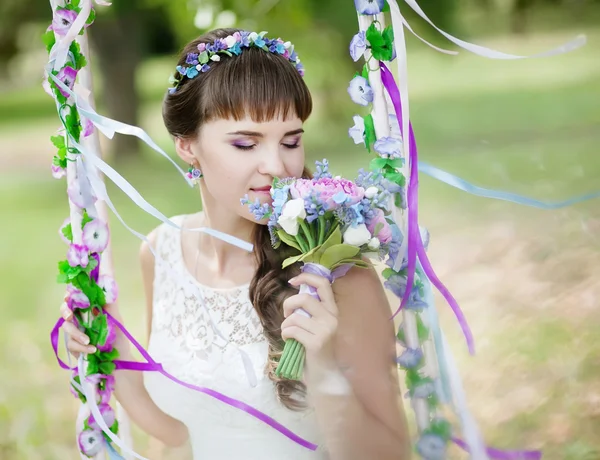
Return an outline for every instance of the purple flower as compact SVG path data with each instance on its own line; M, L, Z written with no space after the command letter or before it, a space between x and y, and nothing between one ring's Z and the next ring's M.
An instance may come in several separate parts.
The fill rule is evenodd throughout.
M91 271L90 276L95 282L98 282L99 275L100 269L100 255L97 253L92 253L92 257L96 260L97 263L95 268Z
M108 404L102 403L99 406L100 413L106 424L110 428L114 424L115 420L115 414L112 408ZM96 430L101 430L101 428L96 421L92 413L88 420L89 427Z
M405 277L398 274L392 274L384 283L384 287L389 290L395 295L399 298L402 298L406 289L406 285L407 281Z
M93 374L86 377L86 380L91 384L97 386L97 404L108 404L110 401L112 392L114 391L114 386L115 380L113 375Z
M56 165L52 165L51 168L52 172L52 176L56 179L60 179L66 176L66 171L65 169L61 167Z
M328 178L332 178L332 176L330 172L329 171L329 164L327 159L323 159L322 163L321 161L316 161L315 166L316 164L316 171L313 175L313 179Z
M102 452L105 447L105 440L100 430L86 429L81 432L78 437L78 441L80 452L89 457L93 457L97 455Z
M415 349L407 348L402 354L402 355L397 358L397 363L402 367L408 369L414 368L418 366L422 362L423 356L423 352L419 349Z
M197 48L200 54L206 50L206 43L202 43L198 44Z
M79 289L70 284L67 287L67 297L66 299L67 305L71 310L78 309L84 309L90 307L90 302L87 296Z
M96 253L100 253L106 249L109 239L109 233L108 226L100 218L95 218L94 220L87 222L83 229L82 240L89 250L91 252Z
M381 12L384 6L386 0L354 0L356 10L361 14L368 15L375 15Z
M200 72L203 73L207 72L210 68L211 67L207 64L203 64L201 67Z
M375 142L374 147L375 151L380 154L381 157L386 158L401 158L402 152L402 142L400 139L391 137L383 137Z
M419 454L426 460L446 460L446 443L443 438L437 435L428 433L421 436L416 445L416 448Z
M70 200L75 206L81 209L85 208L85 203L80 187L78 180L74 180L69 183L67 187L67 193Z
M82 132L83 137L87 137L91 135L94 131L94 125L92 121L82 116L83 134Z
M360 76L355 76L351 81L348 88L348 92L353 102L354 102L362 106L366 106L373 101L374 96L373 91L368 82L364 77Z
M51 28L57 35L61 36L65 36L72 25L72 23L76 20L78 15L75 11L67 9L62 8L58 8L55 13L52 23Z
M118 286L114 279L108 275L103 275L98 279L98 284L105 292L105 299L107 304L112 304L117 300L118 294Z
M348 194L348 199L344 204L351 205L358 203L363 199L365 190L361 187L346 179L342 178L326 178L324 177L317 180L302 179L298 179L291 185L290 190L291 195L294 199L298 198L309 199L313 196L318 197L319 201L323 204L326 210L334 209L338 207L332 198L340 192Z
M358 61L362 57L365 52L367 48L368 43L366 39L366 35L364 31L361 31L355 35L352 39L349 48L350 54L354 62Z
M414 387L411 395L415 398L424 399L429 397L435 392L435 388L433 382L426 382L419 384Z
M116 328L111 321L107 321L107 327L108 333L106 339L103 344L97 343L97 349L102 352L109 352L113 347L113 345L116 339Z
M82 268L86 267L89 261L89 251L87 247L83 245L71 244L68 251L67 256L68 263L72 267L81 266Z
M65 66L65 67L61 69L57 75L57 79L58 79L67 87L72 90L77 76L77 70L69 66ZM62 95L67 98L69 97L69 93L59 88Z
M186 64L195 65L193 66L198 65L199 61L198 60L198 54L196 53L188 53L186 57Z
M358 115L353 116L354 126L349 129L348 134L353 140L355 144L359 144L364 143L365 129L364 118Z

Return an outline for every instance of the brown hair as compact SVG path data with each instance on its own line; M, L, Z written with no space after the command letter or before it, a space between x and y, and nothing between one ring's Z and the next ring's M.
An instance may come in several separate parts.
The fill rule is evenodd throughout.
M292 113L305 122L312 110L312 100L309 90L296 68L285 57L256 48L244 48L240 55L229 57L220 53L220 62L210 62L210 69L192 79L183 77L176 91L165 96L162 113L165 126L173 137L193 138L197 135L199 127L207 121L222 118L239 120L249 116L256 122L268 121L280 115L285 118ZM257 269L250 286L250 298L257 312L269 343L269 352L266 370L270 379L274 382L279 399L288 409L297 410L304 408L305 385L300 382L277 378L274 372L284 346L281 336L281 324L284 320L282 306L284 299L297 292L286 282L299 272L295 265L282 270L282 261L289 254L284 250L273 250L267 226L257 224L253 237ZM182 51L177 65L185 66L187 53L198 53L197 46L201 43L208 44L238 32L238 29L216 29L197 38L186 45ZM306 169L302 177L310 177Z

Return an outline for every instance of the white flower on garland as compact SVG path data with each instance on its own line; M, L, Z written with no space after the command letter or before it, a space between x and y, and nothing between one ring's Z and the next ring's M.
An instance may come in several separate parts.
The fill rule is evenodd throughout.
M365 224L359 224L354 227L350 226L343 234L343 239L344 243L354 246L360 247L361 246L368 243L372 238L372 236Z

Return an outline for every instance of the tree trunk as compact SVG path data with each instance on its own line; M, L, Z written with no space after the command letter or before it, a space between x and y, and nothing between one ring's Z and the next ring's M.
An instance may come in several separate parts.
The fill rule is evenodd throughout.
M511 12L511 29L513 33L518 34L523 34L526 32L527 24L527 16L531 7L535 0L514 0L513 6Z
M137 126L139 122L138 115L140 100L135 83L136 70L142 59L139 16L132 12L123 12L117 15L104 15L96 21L90 29L90 40L94 48L93 56L96 60L101 74L102 94L98 101L99 105L103 106L108 117L129 124ZM110 145L110 154L114 156L116 161L122 161L140 156L140 142L136 137L117 134Z

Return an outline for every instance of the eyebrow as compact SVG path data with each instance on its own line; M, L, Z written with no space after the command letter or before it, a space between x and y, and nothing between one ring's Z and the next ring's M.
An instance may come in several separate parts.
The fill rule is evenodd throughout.
M226 134L232 136L237 135L241 135L245 136L261 138L265 136L262 133L258 132L241 130L241 131L232 132ZM304 133L304 130L301 128L296 130L290 131L285 133L283 137Z

